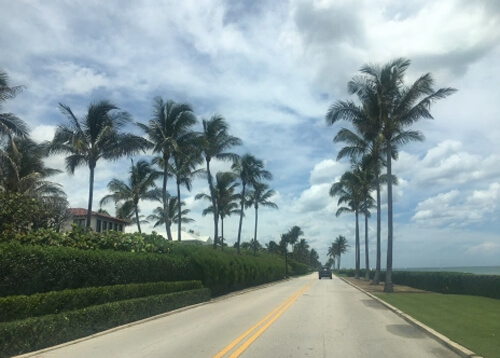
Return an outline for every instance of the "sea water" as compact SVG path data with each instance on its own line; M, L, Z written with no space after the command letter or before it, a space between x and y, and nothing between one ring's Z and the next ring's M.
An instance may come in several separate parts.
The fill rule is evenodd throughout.
M393 271L418 271L439 272L451 272L468 273L482 275L500 275L500 266L471 266L467 267L431 267L409 268L394 268Z

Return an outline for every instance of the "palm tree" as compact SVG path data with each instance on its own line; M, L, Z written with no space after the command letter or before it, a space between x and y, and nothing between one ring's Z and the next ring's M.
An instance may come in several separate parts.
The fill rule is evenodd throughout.
M14 98L19 93L23 90L24 86L10 86L9 79L7 73L0 68L0 140L3 136L7 137L14 152L17 153L16 147L13 141L14 137L27 138L29 135L29 128L25 122L12 113L2 113L3 104L6 100ZM10 163L15 174L17 174L17 169L7 152L0 148L0 159L3 158Z
M218 208L218 212L221 222L221 247L223 251L224 239L224 219L229 216L240 213L237 202L239 195L235 193L235 189L240 185L236 181L236 176L231 172L217 172L214 190L216 207ZM214 202L211 196L203 193L195 195L195 200L205 199L212 203ZM210 213L214 214L214 207L213 204L203 210L202 215L204 216ZM214 241L214 249L216 246L215 239Z
M288 241L292 246L292 253L296 252L295 251L295 245L298 241L300 236L304 235L304 233L299 226L293 226L289 231L289 236Z
M229 160L234 161L238 160L239 156L233 153L227 152L227 150L234 146L241 145L241 141L239 138L229 135L228 132L229 127L224 118L219 115L214 115L208 120L202 120L203 130L199 137L202 153L205 159L208 183L212 202L214 222L214 249L217 245L218 235L218 229L219 209L215 199L217 196L214 192L213 178L210 169L210 163L213 158L224 161Z
M272 174L268 171L264 169L264 163L260 160L256 159L253 155L247 153L244 155L232 165L232 169L240 181L242 186L240 197L240 216L237 240L237 249L240 254L240 244L242 223L246 198L246 189L253 186L262 179L268 180L272 180Z
M248 193L248 199L246 207L254 206L255 210L255 217L254 238L257 242L258 211L259 205L265 207L276 209L279 207L274 203L269 201L270 198L275 195L275 191L269 188L268 184L258 182L254 184L254 189ZM254 256L256 252L254 249Z
M177 190L177 199L179 203L181 201L180 190L181 185L184 185L187 190L191 192L193 177L199 176L204 172L203 169L196 169L197 165L201 164L203 161L199 147L192 139L185 136L183 139L178 141L177 149L173 154L173 161L169 166L169 170L174 178L175 178ZM181 241L181 224L182 220L178 220L178 241ZM178 217L182 217L181 208L182 207L178 206Z
M154 222L154 227L159 227L157 226L164 225L168 220L170 227L173 222L177 224L180 220L181 223L189 223L195 220L187 217L191 209L183 209L182 211L182 206L186 206L184 201L180 201L181 211L181 215L179 220L178 211L178 201L177 197L172 197L167 193L168 204L166 213L164 209L165 206L163 205L153 210L153 214L149 215L147 219Z
M456 92L454 88L442 88L436 91L433 88L434 81L431 74L427 73L421 76L410 86L404 84L404 75L410 64L410 60L403 58L398 58L382 66L376 65L365 65L360 69L361 75L353 78L349 83L349 89L350 93L356 94L363 104L368 104L375 108L374 127L385 142L387 149L386 155L387 171L388 203L388 238L386 279L384 288L384 292L393 292L392 276L393 246L393 213L392 190L392 150L393 146L397 147L411 141L422 141L424 137L419 131L407 130L411 125L423 118L432 119L430 111L431 104ZM353 117L331 116L330 121L332 123L339 119L353 120ZM335 108L331 107L329 113Z
M334 183L330 189L329 195L333 197L338 196L338 205L345 204L347 205L339 207L336 213L337 217L344 213L355 213L355 261L356 269L355 278L359 280L360 260L359 224L359 214L362 209L362 205L363 201L357 176L351 171L347 171L342 176L339 182Z
M330 264L326 266L333 267L334 269L335 264L335 260L338 255L337 250L337 248L334 242L332 242L330 246L328 248L327 255L329 258L329 260L328 260Z
M165 213L169 213L168 207L169 205L167 192L168 170L168 164L173 154L178 149L178 142L187 136L193 136L192 128L197 122L196 118L190 105L183 103L177 103L171 100L166 102L160 97L155 97L153 105L153 118L149 120L147 125L140 123L137 124L147 135L149 143L152 148L154 153L160 154L163 165L163 175L162 198ZM168 240L172 240L170 219L167 215L165 218L165 224Z
M295 259L302 263L307 264L309 264L307 260L309 255L309 244L308 244L306 239L300 239L300 241L296 244L295 249L297 254L296 258L294 254L294 259Z
M338 236L337 236L333 244L332 245L334 248L335 255L338 257L337 265L338 263L338 270L340 270L341 259L341 255L347 252L349 245L347 244L347 240L344 236L340 235Z
M64 153L69 154L66 158L66 169L70 174L74 174L75 168L82 165L87 165L90 171L88 209L86 226L89 227L92 210L95 168L99 159L116 160L124 156L135 154L146 148L146 144L142 138L134 135L122 132L123 127L132 120L127 112L121 111L112 103L106 100L101 100L89 105L86 115L81 120L76 117L69 106L60 103L60 110L68 119L70 123L58 125L50 147L51 153Z
M284 256L285 260L285 278L289 277L288 276L288 246L290 237L290 233L288 232L286 233L281 234L279 246Z
M159 177L160 173L153 169L147 161L143 160L138 161L136 165L131 158L131 165L129 173L128 183L120 179L114 178L107 184L108 190L113 193L102 197L100 204L102 206L112 200L116 204L121 203L120 215L128 217L127 213L133 213L139 234L141 231L139 212L139 200L156 200L159 194L154 181Z

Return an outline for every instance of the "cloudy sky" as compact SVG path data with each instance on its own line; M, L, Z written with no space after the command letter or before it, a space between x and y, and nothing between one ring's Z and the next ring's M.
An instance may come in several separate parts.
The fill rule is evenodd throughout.
M332 143L332 138L345 123L327 127L324 117L329 106L337 100L351 99L346 89L347 81L366 63L384 63L399 56L413 60L407 75L408 83L425 72L433 72L437 87L453 87L459 90L456 94L435 104L432 109L434 120L420 122L414 127L425 134L427 141L403 147L393 169L401 181L394 194L395 226L394 267L428 267L482 265L500 265L500 117L500 2L494 0L390 1L305 0L273 1L257 0L113 1L88 0L74 1L0 0L3 15L0 24L0 66L9 74L12 84L25 84L26 90L7 104L6 110L16 113L30 125L33 137L40 141L52 139L55 126L67 120L58 110L58 102L69 105L80 117L92 101L107 98L132 114L136 122L145 122L151 117L152 99L156 96L191 103L199 120L220 113L229 121L232 134L241 138L245 144L235 150L241 154L249 152L264 161L275 178L270 184L278 192L274 199L280 210L260 210L259 241L279 240L279 235L295 224L302 228L309 243L325 262L327 248L337 235L344 235L354 247L354 216L335 217L336 201L328 196L329 187L348 167L348 163L334 161L340 146ZM73 176L63 173L52 179L63 184L72 207L87 207L88 169L81 167ZM98 208L100 198L107 194L106 185L113 177L126 179L130 161L126 159L118 162L98 162L94 207ZM184 191L183 196L196 222L185 227L207 235L213 233L210 218L200 216L207 203L194 201L194 195L207 189L205 181L197 180L191 193ZM235 242L238 220L233 217L226 221L226 236L230 244ZM252 239L254 214L249 211L244 222L242 240ZM369 231L371 266L375 263L375 222L372 218ZM354 251L352 247L342 260L342 266L353 266ZM64 169L63 157L52 157L48 161L49 166ZM148 215L157 204L142 203L142 212ZM386 218L384 210L382 238L384 252L386 245ZM228 164L215 162L215 170L227 170Z

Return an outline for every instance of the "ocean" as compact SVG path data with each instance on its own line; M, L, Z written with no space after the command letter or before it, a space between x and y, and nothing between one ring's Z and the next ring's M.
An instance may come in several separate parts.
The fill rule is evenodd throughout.
M468 273L480 275L500 275L500 266L471 266L467 267L431 267L409 268L394 268L393 271L419 271L440 272L451 272Z

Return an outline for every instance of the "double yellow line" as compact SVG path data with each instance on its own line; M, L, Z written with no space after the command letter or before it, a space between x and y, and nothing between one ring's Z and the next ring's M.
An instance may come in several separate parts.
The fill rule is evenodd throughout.
M264 332L304 293L308 290L314 281L312 281L291 296L260 321L237 338L217 354L213 358L221 358L223 357L249 336L251 336L231 354L228 358L237 358ZM251 334L256 330L257 330L252 336Z

